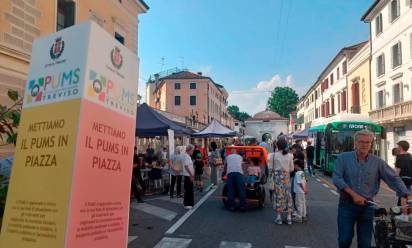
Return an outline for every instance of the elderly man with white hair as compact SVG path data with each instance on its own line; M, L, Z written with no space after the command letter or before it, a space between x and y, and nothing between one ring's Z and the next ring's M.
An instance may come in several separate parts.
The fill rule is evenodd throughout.
M243 159L238 153L237 155L237 150L232 148L230 151L230 155L226 157L225 166L225 170L227 174L228 199L228 204L230 211L236 211L235 200L235 190L239 190L239 206L240 210L245 210L246 204L246 196L244 186L244 181L243 170L242 165Z
M371 243L374 213L374 209L366 205L368 201L372 201L379 191L380 181L382 180L397 192L398 196L403 198L404 205L407 198L410 198L410 193L400 178L392 168L384 161L378 157L370 153L374 138L374 134L367 130L362 130L355 133L355 151L342 153L337 159L335 170L333 174L333 181L340 192L340 197L338 211L338 242L340 248L350 248L354 234L354 225L356 224L358 247L371 247Z

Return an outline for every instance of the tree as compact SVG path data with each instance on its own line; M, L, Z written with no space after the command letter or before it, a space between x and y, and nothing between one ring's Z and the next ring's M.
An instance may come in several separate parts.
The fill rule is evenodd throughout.
M229 105L227 109L230 115L231 114L234 118L239 112L239 107L235 105Z
M236 119L241 121L245 121L247 119L251 117L248 113L244 112L240 112L239 107L235 105L230 105L232 106L228 106L228 108L227 108L230 115Z
M267 107L268 109L277 113L282 116L286 118L288 118L290 113L296 110L296 108L299 98L296 92L291 88L286 86L287 87L277 87L273 90L269 99L268 98Z
M8 90L8 96L12 103L10 106L5 106L7 105L0 104L0 139L2 142L2 144L16 144L17 134L16 130L19 124L20 120L21 111L23 100L19 95L17 91L13 90Z

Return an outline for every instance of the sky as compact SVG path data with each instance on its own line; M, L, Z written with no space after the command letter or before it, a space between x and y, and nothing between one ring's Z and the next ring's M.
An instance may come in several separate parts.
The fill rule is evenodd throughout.
M148 78L155 73L175 67L183 68L209 76L217 83L223 85L229 93L229 105L237 105L240 109L252 115L265 109L271 91L277 86L291 86L301 97L313 85L320 73L342 48L367 40L369 35L369 25L359 20L374 0L144 0L150 7L148 12L139 16L138 53L140 60L139 94L144 95L145 84Z

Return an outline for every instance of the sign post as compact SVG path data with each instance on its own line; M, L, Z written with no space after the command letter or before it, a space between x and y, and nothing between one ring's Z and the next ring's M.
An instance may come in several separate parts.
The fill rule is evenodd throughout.
M88 21L34 41L29 75L24 98L24 102L14 162L0 240L0 247L27 248L62 247L75 248L108 247L127 247L129 202L136 113L138 74L138 64L136 56L95 23Z

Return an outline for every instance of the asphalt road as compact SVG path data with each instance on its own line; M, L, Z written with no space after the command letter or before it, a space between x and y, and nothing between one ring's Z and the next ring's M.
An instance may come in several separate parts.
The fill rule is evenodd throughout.
M338 197L329 177L318 176L309 179L309 194L307 195L308 219L307 223L295 223L291 225L278 225L273 222L275 215L272 207L269 203L262 210L252 206L245 212L230 212L224 208L220 198L221 189L219 188L208 194L198 194L196 198L204 201L198 208L188 213L183 208L180 201L171 200L166 197L149 200L142 206L135 204L131 211L129 237L130 241L129 248L146 247L166 248L205 247L234 248L275 247L312 247L333 248L337 247L337 226L336 222ZM377 199L383 206L390 206L396 202L395 194L383 185Z

